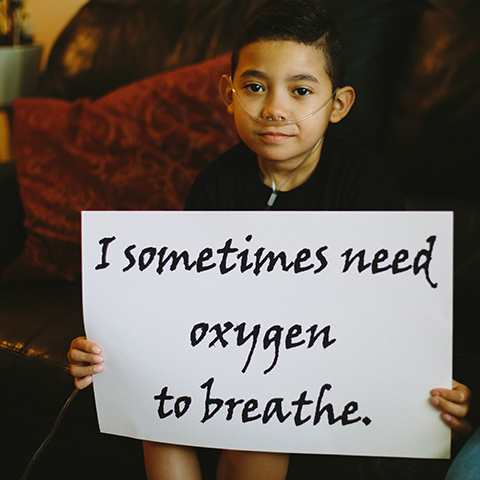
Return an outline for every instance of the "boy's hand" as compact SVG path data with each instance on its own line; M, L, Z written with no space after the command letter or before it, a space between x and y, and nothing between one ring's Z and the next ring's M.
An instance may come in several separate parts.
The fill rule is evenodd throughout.
M84 389L92 383L94 374L102 372L104 368L103 364L104 358L101 354L102 350L100 346L95 343L88 340L84 337L78 337L72 341L67 357L70 364L70 372L75 379L75 384L78 389Z
M442 412L441 416L444 422L451 428L452 434L452 438L456 440L462 437L468 437L472 432L472 427L465 418L469 411L471 396L471 392L468 387L453 380L453 389L437 388L431 391L431 396L430 401L436 408Z

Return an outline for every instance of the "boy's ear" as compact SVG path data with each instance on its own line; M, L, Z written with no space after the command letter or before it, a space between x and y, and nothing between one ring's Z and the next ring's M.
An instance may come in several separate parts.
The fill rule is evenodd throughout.
M223 101L227 107L228 112L233 115L233 94L231 81L228 75L224 74L221 78L219 84L219 91Z
M333 107L330 118L330 122L337 123L345 117L348 113L353 105L355 98L355 92L353 88L349 86L346 86L338 89L335 95L333 103Z

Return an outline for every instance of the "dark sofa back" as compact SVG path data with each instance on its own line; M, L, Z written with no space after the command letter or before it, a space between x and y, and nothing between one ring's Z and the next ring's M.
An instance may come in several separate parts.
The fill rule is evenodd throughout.
M480 63L480 31L477 27L480 16L480 4L475 0L324 0L325 5L339 25L346 39L347 82L355 87L357 94L356 104L347 118L333 128L377 151L394 165L405 192L414 195L455 195L478 199L476 182L470 172L477 170L479 152L476 143L476 121L480 112ZM82 97L97 98L116 88L144 77L208 59L229 51L240 23L259 0L232 1L204 0L182 0L163 2L152 0L90 0L62 32L52 50L42 83L42 95L73 100Z

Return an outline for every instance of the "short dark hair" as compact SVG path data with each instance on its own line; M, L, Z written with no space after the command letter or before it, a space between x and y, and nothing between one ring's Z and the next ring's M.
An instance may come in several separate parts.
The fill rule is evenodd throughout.
M252 43L263 40L286 40L315 46L323 51L326 62L326 70L332 83L333 91L343 85L345 72L344 59L344 43L342 35L332 20L318 0L267 0L252 11L240 28L232 51L231 62L232 77L234 75L238 64L241 49Z

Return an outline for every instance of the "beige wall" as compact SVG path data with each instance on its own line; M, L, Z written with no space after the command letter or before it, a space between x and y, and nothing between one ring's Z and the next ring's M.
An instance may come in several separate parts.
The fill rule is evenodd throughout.
M75 14L88 0L27 0L27 9L30 15L30 21L32 25L36 41L44 45L44 63L55 40L65 26Z
M44 67L53 43L65 26L75 14L88 0L26 0L27 11L30 15L29 19L32 26L36 42L44 45L42 67ZM10 140L10 131L6 115L0 111L0 161L6 161L14 157Z

